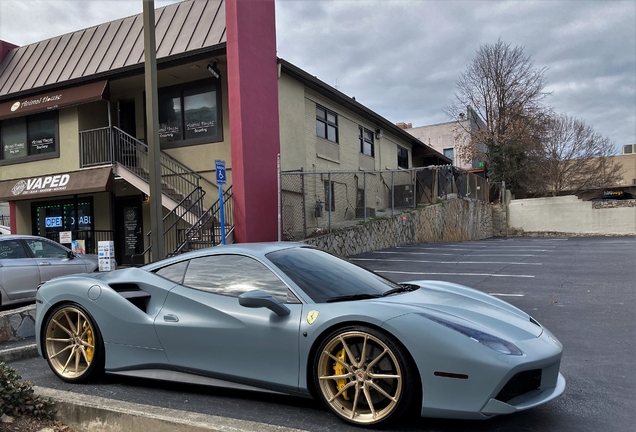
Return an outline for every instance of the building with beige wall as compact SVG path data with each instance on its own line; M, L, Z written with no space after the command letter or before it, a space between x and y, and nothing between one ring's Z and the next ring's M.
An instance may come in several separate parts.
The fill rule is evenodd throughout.
M57 240L62 230L87 240L87 250L94 251L98 240L114 240L119 264L130 264L133 256L147 249L150 218L144 87L142 17L137 15L21 47L4 44L0 61L0 201L10 202L13 232L40 235ZM228 189L233 183L230 95L224 0L186 1L157 9L157 76L163 212L174 232L171 247L177 247L190 228L200 222L219 199L214 160L226 160ZM281 169L310 171L365 170L447 164L450 160L376 113L285 60L277 59ZM275 157L261 163L275 166Z
M471 133L476 130L481 129L485 126L472 109L468 106L466 114L462 114L462 118L457 121L446 122L430 125L413 127L411 123L397 123L398 126L417 138L425 144L448 157L452 159L453 165L465 170L477 173L484 171L484 164L481 159L477 159L467 162L461 158L461 148L469 144L471 139Z

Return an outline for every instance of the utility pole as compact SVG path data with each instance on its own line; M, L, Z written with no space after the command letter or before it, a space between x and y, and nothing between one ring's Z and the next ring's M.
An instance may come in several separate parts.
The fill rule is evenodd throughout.
M150 241L152 246L151 253L151 261L156 261L165 258L162 219L162 207L161 170L160 159L160 146L158 128L158 105L157 82L155 27L155 17L154 0L143 0L144 47L145 53L145 77L147 141L149 157L149 190L150 206L151 236Z

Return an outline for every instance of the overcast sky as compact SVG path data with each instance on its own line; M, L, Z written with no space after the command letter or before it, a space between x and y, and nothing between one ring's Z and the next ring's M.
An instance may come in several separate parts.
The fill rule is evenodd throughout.
M582 119L599 133L611 139L618 147L636 142L636 0L559 1L555 0L464 1L418 0L276 0L278 55L345 93L393 122L411 122L414 127L450 121L442 109L453 102L456 80L472 59L481 44L495 44L498 39L513 46L522 46L537 68L546 68L547 88L552 94L545 101L558 112ZM142 0L81 1L47 0L0 0L0 39L20 45L24 45L107 21L142 12ZM156 8L175 1L155 1Z

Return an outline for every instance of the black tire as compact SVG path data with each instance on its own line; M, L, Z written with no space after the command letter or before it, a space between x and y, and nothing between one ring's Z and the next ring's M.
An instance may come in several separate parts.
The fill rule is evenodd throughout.
M383 427L401 417L414 402L417 388L420 384L410 358L403 348L393 338L374 328L363 326L348 326L334 331L324 339L316 352L313 365L313 375L316 392L324 404L344 422L358 426Z
M104 346L100 331L91 315L80 305L72 303L56 306L49 315L42 332L42 344L44 356L53 372L61 379L70 383L81 383L97 379L103 374L105 354Z

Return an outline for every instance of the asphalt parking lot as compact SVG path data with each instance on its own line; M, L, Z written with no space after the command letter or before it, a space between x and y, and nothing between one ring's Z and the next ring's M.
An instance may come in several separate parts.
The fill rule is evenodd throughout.
M397 431L563 431L567 432L632 431L636 421L636 237L580 237L576 238L500 238L461 243L431 243L398 247L350 257L355 262L397 281L436 279L464 284L499 297L526 311L555 334L565 346L561 370L567 381L566 391L561 397L540 407L516 414L477 422L430 419L408 420L390 429ZM313 431L360 430L341 423L317 402L285 396L122 378L111 376L96 384L71 386L55 378L43 359L34 358L11 363L21 375L35 385L136 403L265 423L278 426Z

